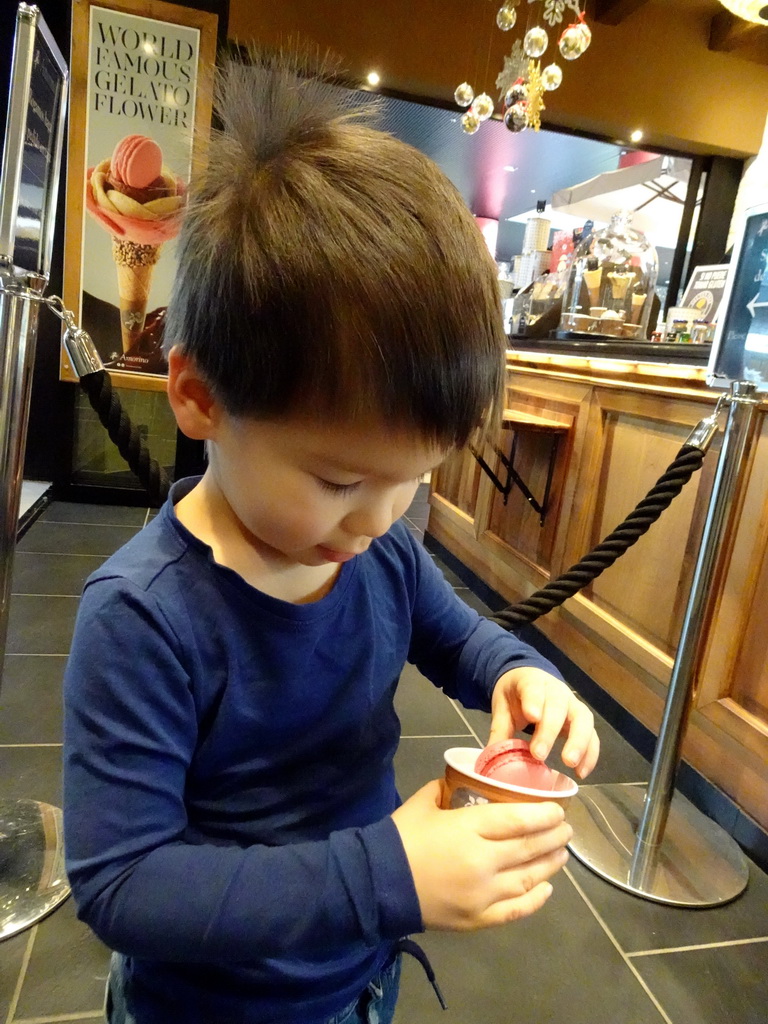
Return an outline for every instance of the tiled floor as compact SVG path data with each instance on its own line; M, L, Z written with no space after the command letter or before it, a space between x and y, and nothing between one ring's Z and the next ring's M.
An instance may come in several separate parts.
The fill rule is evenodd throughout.
M470 935L431 933L422 937L439 977L450 1009L443 1014L416 963L406 961L397 1024L723 1024L766 1024L768 1014L768 876L753 867L748 891L730 906L711 910L679 910L637 899L603 882L573 860L556 879L554 895L539 914L514 926ZM61 679L80 588L87 575L146 522L147 510L53 503L20 541L15 562L8 645L0 696L0 797L38 799L60 805ZM76 920L71 899L38 925L0 944L0 1024L43 1024L60 1020L78 1024L98 1020L109 952ZM482 743L487 735L487 715L462 711L411 668L405 670L397 697L404 735L397 760L400 789L405 796L439 773L445 746ZM604 753L593 780L626 782L647 779L648 763L605 723L600 728ZM421 534L427 519L425 487L406 516L411 530ZM453 576L463 598L483 610L482 603Z

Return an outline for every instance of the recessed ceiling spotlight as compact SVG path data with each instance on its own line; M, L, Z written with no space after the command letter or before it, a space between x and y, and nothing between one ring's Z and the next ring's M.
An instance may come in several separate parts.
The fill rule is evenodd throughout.
M369 85L374 86L378 85L380 82L380 78L379 74L375 71L371 71L367 76L367 81Z
M530 190L532 194L535 194L536 190L534 189L532 189Z
M637 143L641 141L643 137L643 131L639 129L635 129L630 135L630 141L633 143Z
M505 165L503 169L508 172L516 172L518 168L518 167L510 165Z

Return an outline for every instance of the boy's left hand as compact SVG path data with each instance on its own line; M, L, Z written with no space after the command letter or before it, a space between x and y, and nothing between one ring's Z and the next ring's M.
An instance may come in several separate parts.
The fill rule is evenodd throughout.
M592 713L562 681L539 668L525 667L508 671L501 676L495 686L492 698L492 718L489 743L505 740L530 724L536 724L531 741L531 753L543 762L549 754L556 739L561 735L567 738L562 753L563 762L574 770L580 778L585 778L595 766L599 753L599 740L594 729L594 719Z

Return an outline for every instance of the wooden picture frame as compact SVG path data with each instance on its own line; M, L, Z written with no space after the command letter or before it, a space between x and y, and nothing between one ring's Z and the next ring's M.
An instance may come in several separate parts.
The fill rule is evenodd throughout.
M175 243L186 184L205 160L207 137L211 122L218 19L215 14L158 0L73 0L71 90L69 131L63 299L83 328L90 333L116 386L160 391L166 388L165 366L158 346L175 264ZM61 380L77 380L62 346ZM150 181L145 178L159 168L159 174Z

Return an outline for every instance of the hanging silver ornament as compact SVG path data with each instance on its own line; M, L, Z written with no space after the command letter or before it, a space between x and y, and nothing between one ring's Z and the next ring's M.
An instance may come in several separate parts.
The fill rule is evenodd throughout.
M466 81L457 87L454 94L455 103L462 107L468 107L472 102L474 98L474 92L471 86Z
M519 133L523 131L527 128L527 117L525 105L522 103L518 103L508 108L504 115L504 123L508 130L515 133Z
M546 30L539 26L535 26L528 31L524 38L523 46L525 54L534 59L539 57L546 51L548 44L548 36Z
M522 82L515 82L506 93L504 99L504 105L508 108L518 103L527 99L527 86Z
M559 42L559 50L563 58L570 61L575 60L583 54L591 39L591 33L585 45L585 39L582 29L582 25L576 24L568 27L563 33Z
M503 31L508 31L513 28L516 23L517 15L515 8L505 3L499 9L496 16L496 22L498 27Z
M556 63L552 63L543 69L541 73L543 86L546 91L553 91L557 89L562 82L563 73L561 69Z
M463 131L467 134L474 134L480 128L480 120L477 115L468 110L460 119Z
M476 97L471 107L470 112L476 115L480 121L484 121L490 118L494 110L494 105L493 101L489 95L483 93Z
M582 22L577 26L581 34L583 41L583 46L582 53L584 53L591 43L592 37L591 30L585 22Z

